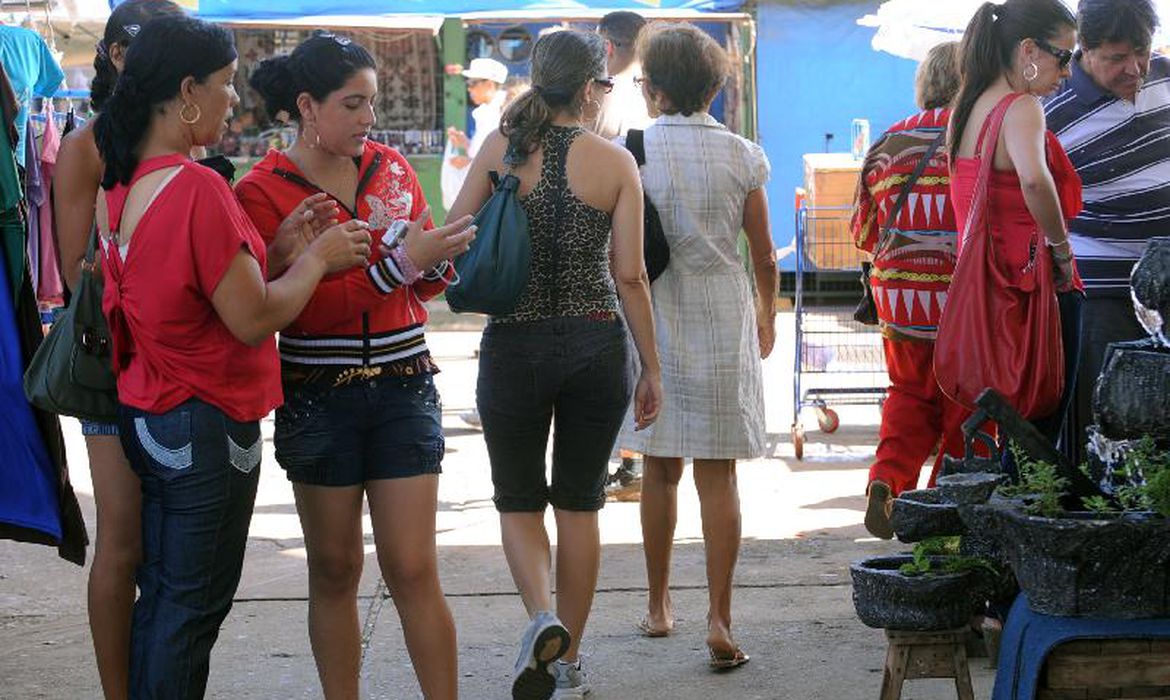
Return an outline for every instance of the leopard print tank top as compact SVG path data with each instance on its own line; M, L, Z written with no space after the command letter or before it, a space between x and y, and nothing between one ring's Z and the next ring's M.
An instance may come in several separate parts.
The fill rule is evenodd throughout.
M563 317L610 317L617 312L617 297L609 266L611 215L586 204L575 196L569 188L566 172L567 153L575 139L583 133L583 128L550 126L541 140L542 163L540 180L530 193L520 201L528 218L532 254L530 278L513 313L491 318L496 323L528 322Z

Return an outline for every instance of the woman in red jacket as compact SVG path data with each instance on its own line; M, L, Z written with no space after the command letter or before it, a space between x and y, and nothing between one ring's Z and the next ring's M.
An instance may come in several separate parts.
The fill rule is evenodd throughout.
M272 151L237 185L237 194L265 240L273 240L280 222L308 195L322 191L335 201L339 220L367 220L373 236L380 237L396 222L408 222L405 233L372 256L367 265L323 281L298 319L282 332L279 345L286 402L276 413L275 455L292 482L305 538L309 571L309 635L326 698L358 698L360 643L356 598L364 557L361 523L363 495L367 495L380 569L394 596L418 679L426 698L455 698L457 687L455 629L438 580L434 537L438 480L444 449L439 398L431 376L438 370L426 346L423 328L427 315L423 302L444 290L453 271L447 259L466 249L473 236L470 216L435 230L418 180L406 159L393 149L368 140L377 85L374 60L364 48L344 37L318 32L290 54L264 61L250 79L272 116L298 123L298 138L286 152ZM279 272L280 259L270 265Z
M233 86L237 62L231 33L220 27L180 15L155 19L142 29L127 52L124 69L93 130L103 166L104 210L96 216L103 239L104 311L108 320L119 404L119 432L124 450L141 483L141 562L130 638L129 697L183 699L204 697L211 650L238 586L258 479L262 448L260 420L282 401L274 333L296 317L324 275L364 263L370 252L370 235L360 221L334 225L313 240L279 278L266 283L267 254L263 242L221 174L190 160L191 148L219 142L238 99Z

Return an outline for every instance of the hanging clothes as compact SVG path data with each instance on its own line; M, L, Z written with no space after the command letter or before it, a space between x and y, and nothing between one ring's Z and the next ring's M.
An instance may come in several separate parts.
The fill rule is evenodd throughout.
M26 217L27 228L25 238L25 244L27 251L28 269L34 291L38 284L38 262L40 255L40 210L48 205L48 190L44 188L40 170L40 159L37 147L36 129L34 120L30 120L26 122L26 137L24 141L25 162L24 179ZM12 287L14 295L23 282L22 278L14 278Z
M36 32L22 27L0 24L0 62L5 68L20 105L15 124L19 140L15 146L16 160L22 166L26 166L24 145L25 125L28 120L28 109L34 96L50 97L56 93L64 79L64 74L45 42Z
M5 260L6 280L10 282L11 294L15 295L23 278L25 265L26 232L23 217L23 191L13 151L17 133L15 126L19 112L19 104L4 65L0 62L0 91L3 95L4 141L5 147L0 149L0 250Z
M4 457L0 462L0 538L55 545L61 558L84 565L88 538L77 500L69 481L62 433L57 416L32 408L23 392L23 375L32 356L44 338L34 294L26 276L25 231L21 185L16 164L14 130L16 104L7 97L12 91L4 67L0 64L0 106L4 115L0 130L0 244L0 357L0 452ZM14 285L13 278L23 281Z
M61 135L56 123L55 114L50 101L46 99L44 108L45 126L40 142L40 163L41 189L46 195L46 201L39 211L39 255L36 259L30 256L31 265L38 268L35 287L38 303L60 306L65 292L59 262L60 258L53 225L53 210L50 192L53 174L61 141Z

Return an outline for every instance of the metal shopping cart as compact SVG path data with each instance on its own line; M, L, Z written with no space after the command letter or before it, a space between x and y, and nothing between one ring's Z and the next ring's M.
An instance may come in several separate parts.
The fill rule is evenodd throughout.
M802 207L798 209L796 220L795 332L794 375L794 419L792 437L797 459L803 459L804 433L800 418L801 408L814 407L820 429L825 433L835 433L841 421L831 405L883 403L888 382L881 337L876 328L858 323L852 318L858 299L857 280L864 255L854 245L849 227L850 208L846 207Z

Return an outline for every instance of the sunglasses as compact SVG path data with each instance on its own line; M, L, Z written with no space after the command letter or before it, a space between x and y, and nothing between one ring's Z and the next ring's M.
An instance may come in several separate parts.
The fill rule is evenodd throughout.
M611 93L616 83L612 77L606 77L604 78L593 78L593 82L602 87L605 93L607 94Z
M1069 65L1073 57L1073 52L1069 50L1056 47L1043 40L1035 39L1034 41L1038 48L1054 57L1058 60L1059 67L1063 69Z

